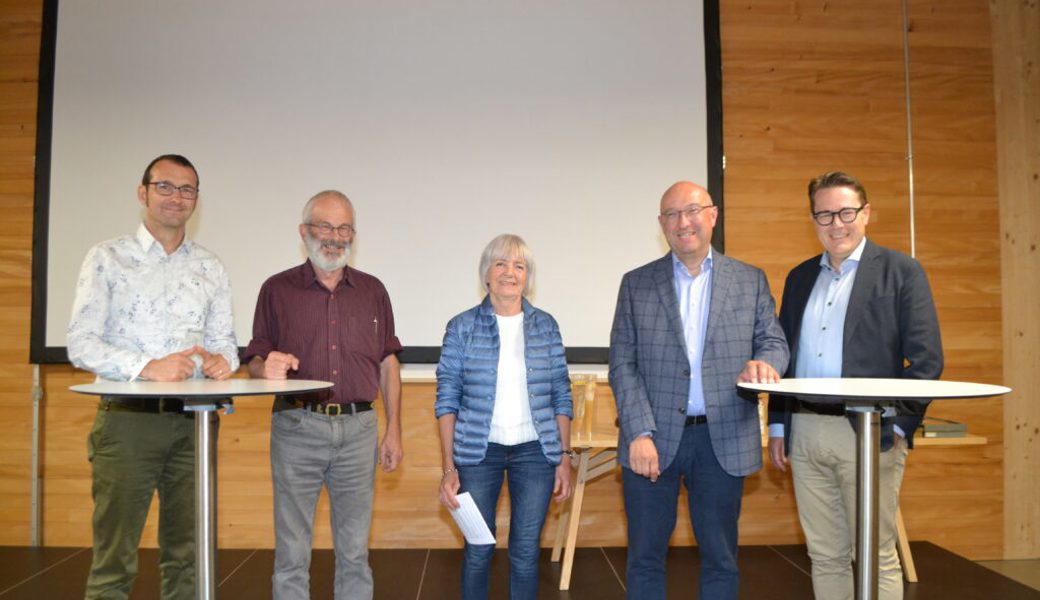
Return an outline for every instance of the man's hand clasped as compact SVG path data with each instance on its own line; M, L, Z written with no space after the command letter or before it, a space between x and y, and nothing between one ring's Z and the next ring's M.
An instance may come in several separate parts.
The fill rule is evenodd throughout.
M197 365L201 367L202 373L208 378L216 380L224 380L230 377L233 373L227 360L220 354L211 353L198 345L173 353L161 358L152 360L141 370L140 378L151 381L164 382L182 381L191 378L195 371ZM194 359L197 355L198 360Z

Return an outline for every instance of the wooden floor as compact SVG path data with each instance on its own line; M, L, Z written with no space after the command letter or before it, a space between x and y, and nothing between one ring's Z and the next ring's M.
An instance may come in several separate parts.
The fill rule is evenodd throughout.
M1040 592L1021 584L927 542L912 542L920 583L906 585L905 600L1040 600ZM83 598L84 580L92 557L89 548L48 548L0 547L0 599L40 600ZM460 550L377 550L370 553L377 599L408 600L440 600L459 597ZM741 598L761 600L803 599L812 597L808 560L803 546L749 546L740 548ZM578 548L570 592L558 591L559 566L549 562L549 550L543 551L539 599L624 599L624 568L626 552L625 548ZM259 600L271 598L270 583L273 558L272 550L223 550L219 552L220 598ZM697 548L673 548L668 557L669 598L695 598L698 559ZM312 598L332 598L333 557L330 550L315 551L311 571ZM144 600L158 597L157 551L141 550L140 572L132 598ZM507 598L507 561L504 550L499 551L493 564L491 598Z

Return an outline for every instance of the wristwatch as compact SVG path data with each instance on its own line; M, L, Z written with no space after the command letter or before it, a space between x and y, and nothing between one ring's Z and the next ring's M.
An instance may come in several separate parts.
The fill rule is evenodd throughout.
M576 462L578 458L578 453L572 449L568 449L561 452L566 455L570 458L572 462Z

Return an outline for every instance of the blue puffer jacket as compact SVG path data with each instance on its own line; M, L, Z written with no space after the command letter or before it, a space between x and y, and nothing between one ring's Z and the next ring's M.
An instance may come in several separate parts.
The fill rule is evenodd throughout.
M478 465L485 457L495 399L500 342L497 322L489 297L485 297L481 304L454 317L447 325L437 371L436 417L456 413L453 454L455 465ZM525 356L528 391L532 417L543 452L550 464L557 465L561 459L561 440L555 416L560 415L573 416L570 383L563 344L557 323L551 315L534 307L523 298Z

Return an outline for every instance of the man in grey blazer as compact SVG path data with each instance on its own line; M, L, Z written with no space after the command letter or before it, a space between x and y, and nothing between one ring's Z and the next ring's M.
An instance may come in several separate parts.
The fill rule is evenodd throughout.
M938 322L930 288L921 264L907 255L873 244L864 235L871 211L865 189L857 179L843 172L827 172L809 183L810 208L818 238L825 251L794 268L786 280L779 319L791 346L792 358L786 377L862 377L938 379L944 363ZM814 595L819 600L852 600L856 510L856 461L855 434L841 406L814 403L784 396L769 398L770 461L783 472L790 459L800 519L812 564ZM897 403L882 416L882 450L879 473L879 596L886 600L903 598L902 574L896 547L895 512L909 443L924 414L924 403Z
M700 598L717 599L737 598L737 531L744 477L762 466L757 396L738 394L737 381L776 382L788 364L788 348L775 314L775 306L763 271L713 251L710 244L718 210L705 188L683 180L671 186L661 198L659 223L672 252L625 275L621 283L610 343L610 382L616 401L620 424L618 456L622 471L629 543L626 581L628 598L645 600L665 597L665 554L675 525L680 482L687 486L690 514L701 557Z

